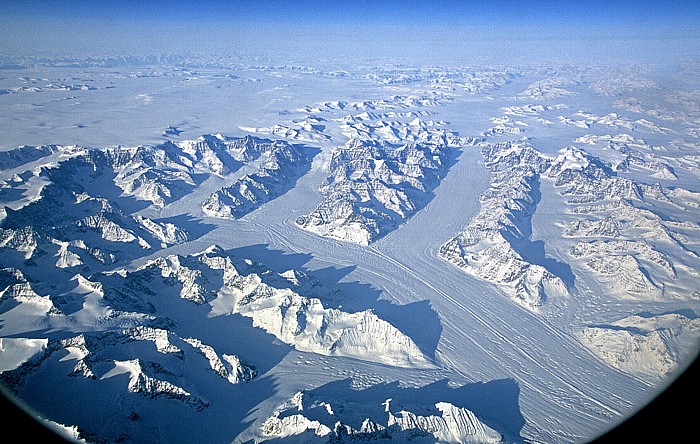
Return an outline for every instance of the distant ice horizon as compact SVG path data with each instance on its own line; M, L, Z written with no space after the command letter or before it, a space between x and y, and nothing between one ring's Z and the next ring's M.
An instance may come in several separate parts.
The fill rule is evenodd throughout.
M0 53L13 56L36 55L93 56L120 54L188 53L207 54L247 54L282 62L357 59L378 60L396 63L466 63L576 62L696 60L700 49L700 13L694 2L570 2L483 2L356 1L349 4L337 1L194 2L180 1L114 2L57 1L47 5L37 1L5 2L0 6L0 23L4 31Z

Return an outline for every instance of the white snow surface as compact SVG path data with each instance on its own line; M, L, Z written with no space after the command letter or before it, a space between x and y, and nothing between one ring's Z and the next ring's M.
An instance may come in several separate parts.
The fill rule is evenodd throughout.
M608 325L597 325L587 327L580 332L584 344L600 357L621 370L644 377L661 379L674 369L675 363L694 351L688 347L688 340L678 339L685 337L700 338L700 318L689 319L679 314L665 314L658 316L646 317L635 315L624 318Z
M1 384L78 442L260 442L266 440L324 442L388 437L415 442L585 442L599 435L651 398L698 352L700 296L700 94L696 71L655 66L393 66L361 61L272 64L261 59L153 56L110 67L114 59L13 59L0 79L0 276L0 376Z

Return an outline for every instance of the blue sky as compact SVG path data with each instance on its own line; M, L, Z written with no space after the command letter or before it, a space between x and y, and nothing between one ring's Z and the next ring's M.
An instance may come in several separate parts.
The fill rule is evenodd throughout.
M367 0L345 1L330 0L246 1L72 1L5 1L0 2L1 50L6 53L28 53L41 51L91 53L120 52L275 52L324 52L324 48L333 48L332 53L346 51L389 52L410 47L423 54L438 46L444 52L483 48L488 53L487 43L521 45L525 42L537 42L555 51L559 48L575 46L570 42L602 44L606 41L688 39L697 41L700 30L700 1L558 1L548 2L526 1L423 1Z

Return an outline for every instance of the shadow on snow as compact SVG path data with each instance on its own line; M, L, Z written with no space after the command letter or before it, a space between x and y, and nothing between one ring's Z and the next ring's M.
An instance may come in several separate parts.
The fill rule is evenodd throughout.
M343 267L328 267L309 271L304 266L314 257L308 253L297 253L291 254L276 250L271 250L265 243L238 248L228 251L230 255L241 258L247 258L265 265L269 269L279 273L292 269L302 271L318 281L321 287L314 287L314 294L302 294L302 296L319 298L325 307L335 308L348 312L357 312L371 309L380 317L411 338L414 342L429 359L434 359L437 347L442 331L442 327L439 316L427 300L420 301L404 305L397 305L382 298L382 291L364 282L343 280L355 270L355 266Z
M327 402L336 415L331 416L326 408L306 408L301 413L311 420L316 420L332 427L337 420L359 431L364 419L368 418L377 423L387 427L386 401L390 399L389 408L394 415L403 410L424 416L441 414L434 404L440 402L446 402L471 411L484 423L503 435L505 442L525 443L520 434L525 422L519 407L519 385L512 379L504 379L468 384L458 387L451 386L446 378L419 388L402 387L399 382L378 384L362 390L354 388L351 378L332 382L303 394L311 402ZM274 441L279 442L298 442L299 436Z

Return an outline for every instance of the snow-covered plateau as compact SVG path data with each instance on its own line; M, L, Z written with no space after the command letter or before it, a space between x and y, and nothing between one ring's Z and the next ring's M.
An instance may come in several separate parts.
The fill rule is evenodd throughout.
M244 57L148 56L128 58L0 57L0 385L75 442L174 443L314 442L577 443L598 437L647 402L698 355L700 338L700 80L692 68L646 65L420 66L343 62L277 64Z

